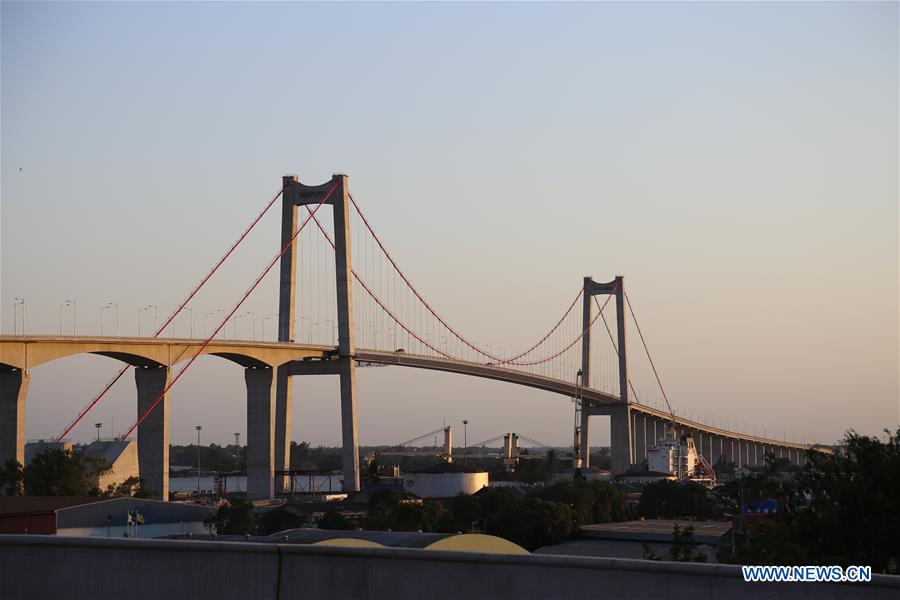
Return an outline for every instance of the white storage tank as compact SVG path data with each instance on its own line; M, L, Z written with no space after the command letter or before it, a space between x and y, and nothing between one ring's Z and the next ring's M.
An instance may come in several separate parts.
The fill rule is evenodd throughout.
M461 492L468 494L473 494L489 484L488 472L483 470L456 463L441 462L422 469L406 472L403 476L405 490L423 498L439 498L455 497Z

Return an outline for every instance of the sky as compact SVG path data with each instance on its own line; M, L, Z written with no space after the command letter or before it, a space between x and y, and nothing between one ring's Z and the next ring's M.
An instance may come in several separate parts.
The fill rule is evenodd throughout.
M669 396L682 413L768 435L831 443L849 429L870 435L898 426L898 3L842 3L78 3L2 2L0 95L0 332L13 333L13 296L26 298L28 333L56 333L61 302L75 299L79 334L99 333L100 306L117 301L122 335L137 334L139 309L152 303L166 316L237 237L290 173L314 185L341 171L385 243L420 290L463 333L496 347L521 348L544 333L588 273L603 281L622 274ZM568 398L508 384L426 371L385 368L358 371L360 443L394 444L441 426L467 419L469 443L513 430L552 445L571 444L574 407ZM204 440L225 443L247 430L242 369L217 357L203 357L171 391L171 442L190 443L202 423ZM113 359L85 354L34 367L26 407L28 439L57 435L120 367ZM193 305L197 336L206 312L231 306L278 249L279 222L273 210ZM326 446L340 443L339 386L334 377L295 379L293 439ZM126 377L71 436L78 440L125 430L136 417L134 385ZM270 275L244 306L260 315L277 313L276 273ZM608 426L596 417L591 443L608 443ZM633 370L645 388L653 383L636 356ZM153 325L144 311L143 332Z

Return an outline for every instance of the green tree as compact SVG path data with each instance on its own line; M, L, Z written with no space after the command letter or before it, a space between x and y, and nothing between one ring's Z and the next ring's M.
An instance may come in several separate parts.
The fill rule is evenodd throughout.
M638 510L641 515L648 518L674 518L688 516L699 518L709 518L712 513L712 502L709 496L709 491L702 486L692 482L685 483L668 480L661 480L643 486L639 503Z
M99 495L100 491L96 484L99 476L109 471L109 466L103 459L68 450L50 449L34 457L24 471L24 488L26 495L43 496L74 496Z
M219 534L241 535L253 533L255 529L255 516L253 506L249 501L237 496L232 496L222 504L214 514L204 520L204 524L209 530Z
M673 527L673 535L670 552L671 559L674 561L687 562L706 562L706 554L701 551L697 550L697 545L694 539L694 526L680 527L676 522Z
M103 495L112 497L131 496L142 498L150 497L150 492L145 488L143 479L137 476L132 476L118 484L110 484L107 488Z
M317 524L319 529L340 530L349 530L353 527L349 520L340 512L332 508L325 512L323 516L319 519Z
M260 535L269 535L283 531L302 527L305 523L303 517L299 515L288 507L283 506L264 511L257 517L257 530Z
M0 493L7 495L22 495L24 492L24 469L21 464L15 459L9 459L0 466Z
M470 531L481 516L478 498L461 492L457 496L453 498L450 504L450 512L453 518L454 524L453 529L460 531Z
M559 543L569 537L573 531L573 513L572 508L562 503L545 501L538 498L527 498L518 502L515 510L499 514L488 526L488 533L500 536L520 545L529 550L533 550L542 546Z
M900 427L894 434L885 429L886 439L863 436L850 430L832 455L815 452L808 453L806 463L793 484L770 476L767 483L782 501L772 523L741 527L737 537L737 559L749 561L765 556L771 564L804 564L871 565L874 571L886 573L900 573L900 472Z

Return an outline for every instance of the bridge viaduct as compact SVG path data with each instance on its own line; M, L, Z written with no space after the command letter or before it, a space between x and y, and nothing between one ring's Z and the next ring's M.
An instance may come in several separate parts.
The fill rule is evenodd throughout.
M344 490L359 490L359 463L355 373L358 361L427 369L488 378L536 388L575 398L581 411L580 452L585 465L589 467L590 417L600 415L610 417L612 470L619 474L643 463L648 444L653 445L673 418L668 413L639 404L629 398L623 278L604 283L584 279L581 382L589 381L593 303L597 295L614 295L616 300L620 392L617 397L583 385L494 365L380 349L357 349L355 336L349 214L351 200L346 175L336 174L326 184L306 186L294 176L283 177L281 248L290 248L280 256L278 342L137 338L0 336L0 463L12 458L24 462L25 401L32 368L66 356L88 353L111 357L134 366L138 414L143 415L170 385L172 367L200 353L222 357L244 367L247 399L248 493L253 498L270 498L285 482L275 480L275 471L289 469L293 376L330 374L339 376L342 431ZM295 344L298 208L326 204L333 209L337 332L335 347ZM680 431L693 433L703 454L711 464L721 456L740 465L759 464L765 451L799 462L808 446L731 432L678 418L673 421ZM154 492L168 498L169 398L165 396L138 426L139 471L145 482L159 482Z
M64 357L88 353L114 358L134 366L138 414L161 393L171 376L171 369L200 351L202 340L133 338L32 336L1 336L0 341L0 463L12 458L24 462L26 398L31 369ZM340 375L342 366L335 347L272 342L218 341L203 348L202 353L231 361L244 369L246 386L248 494L256 498L272 497L275 491L275 471L289 468L289 454L277 454L277 448L290 448L289 428L277 424L274 374L280 370L288 376ZM580 397L589 416L609 416L612 438L611 449L614 472L624 472L646 460L646 448L660 438L672 419L665 411L635 403L624 404L617 398L592 389L582 389L574 383L500 367L398 352L358 349L353 361L442 371L508 382L571 397ZM677 429L694 434L697 446L712 464L721 457L739 465L760 465L765 451L798 463L809 446L731 432L677 417ZM139 469L146 482L157 481L156 495L168 496L169 401L167 396L138 428Z

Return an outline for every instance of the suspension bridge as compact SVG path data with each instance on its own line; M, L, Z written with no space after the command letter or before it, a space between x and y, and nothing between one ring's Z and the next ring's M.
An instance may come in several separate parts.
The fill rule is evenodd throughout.
M573 447L584 467L590 466L590 417L601 415L610 418L612 471L619 473L642 466L649 447L671 430L693 435L701 453L711 465L721 459L741 465L758 465L766 452L800 463L805 452L818 446L713 426L673 411L620 276L606 283L586 276L561 302L563 313L522 352L507 352L480 344L449 324L403 272L351 194L347 175L338 174L322 185L307 186L293 176L284 177L280 188L233 244L150 337L86 336L60 328L57 335L26 335L25 330L0 337L0 463L12 458L24 463L25 406L31 368L69 356L88 353L114 358L125 364L113 379L93 397L56 438L62 440L133 367L137 394L137 420L119 436L124 440L137 433L140 477L154 485L153 495L168 498L169 392L201 355L225 358L245 369L247 408L247 460L248 496L268 499L284 489L287 480L275 473L289 471L293 377L318 375L339 376L344 490L359 490L356 370L359 365L386 365L424 369L492 379L567 396L576 402L576 424ZM280 199L281 235L279 250L216 327L198 339L176 337L176 329L195 297ZM241 307L277 264L279 271L277 327L274 340L257 339L254 319L251 339L237 339ZM643 402L630 375L626 332L630 316L664 403ZM233 339L225 339L231 322Z

